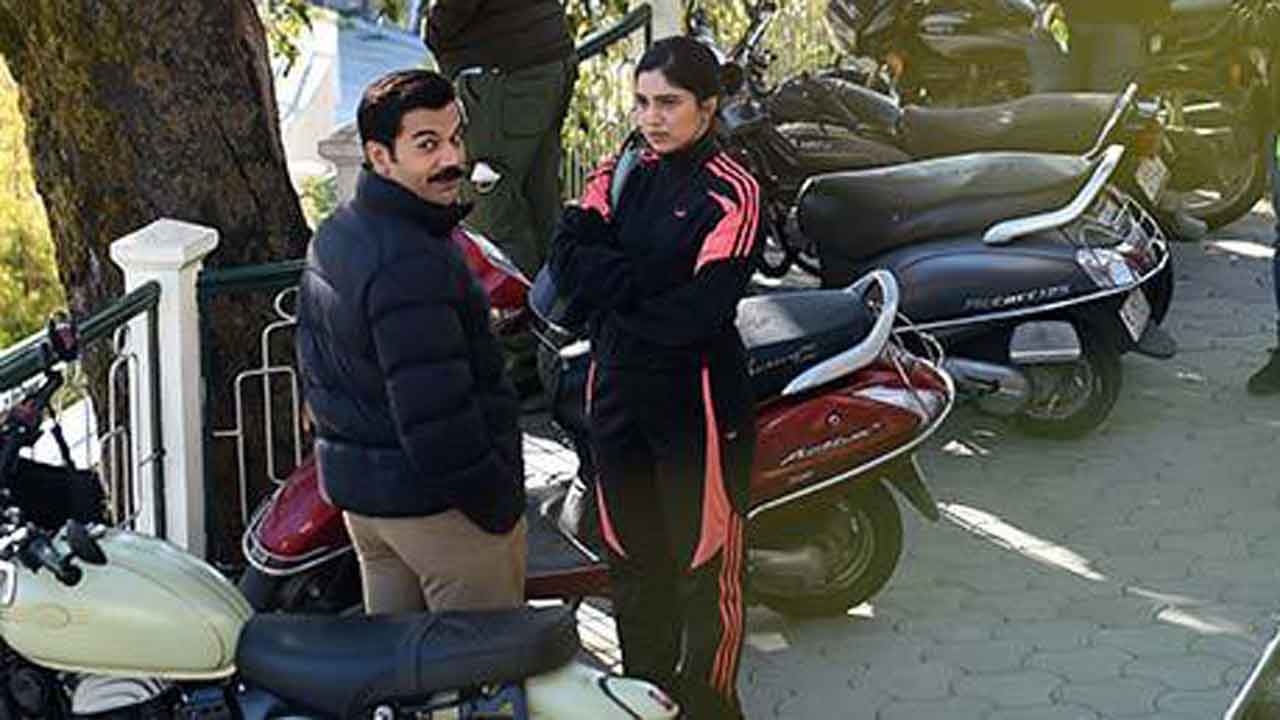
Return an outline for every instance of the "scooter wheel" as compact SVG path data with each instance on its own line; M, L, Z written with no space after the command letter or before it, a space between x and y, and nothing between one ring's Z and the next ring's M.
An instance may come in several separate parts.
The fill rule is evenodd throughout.
M1029 369L1033 387L1033 405L1018 418L1019 427L1028 434L1053 439L1071 439L1084 436L1101 424L1110 414L1118 398L1122 380L1122 370L1119 351L1115 344L1084 327L1078 327L1082 352L1080 359L1069 371L1057 366L1043 366Z
M780 592L787 583L755 582L754 598L778 613L798 617L817 617L841 614L873 597L889 580L901 556L903 541L903 529L900 511L894 497L881 481L863 483L846 495L844 501L822 508L824 516L816 533L805 539L806 543L818 546L828 561L824 578L792 585L794 593ZM768 592L762 588L766 583L772 586Z

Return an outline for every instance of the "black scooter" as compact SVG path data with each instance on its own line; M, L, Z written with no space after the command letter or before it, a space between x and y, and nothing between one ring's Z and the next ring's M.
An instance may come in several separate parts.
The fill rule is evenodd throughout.
M959 107L1000 102L1023 96L1030 91L1030 75L1025 48L1046 34L1058 41L1063 52L1070 51L1064 16L1057 4L1035 0L829 0L825 20L846 67L860 72L871 86L899 92L907 102Z
M1165 234L1146 208L1113 181L1127 153L1124 145L1111 142L1133 94L1119 100L1089 151L1083 155L1015 152L972 153L853 171L813 172L771 118L749 53L771 14L766 2L723 70L730 92L720 105L719 128L727 147L747 164L760 181L766 209L765 232L789 251L811 248L822 287L843 287L872 269L889 269L902 287L902 324L936 336L949 354L945 365L961 394L975 398L986 411L1013 417L1029 433L1058 437L1081 436L1109 416L1121 386L1120 355L1131 350L1166 359L1176 353L1176 343L1160 329L1173 292Z
M1265 192L1268 178L1263 137L1271 124L1265 50L1241 45L1234 32L1230 0L1171 0L1169 16L1147 26L1148 59L1135 78L1165 130L1165 153L1172 188L1185 196L1181 201L1189 213L1214 228L1230 223L1248 212ZM1042 18L1028 25L1028 17L1053 14L1052 3L1029 0L830 0L826 17L836 43L846 57L839 67L825 73L904 99L905 104L969 107L1021 98L1031 90L1024 53L1037 28L1049 25ZM943 124L930 123L923 138L942 137L931 132ZM1059 27L1066 28L1071 16L1058 14ZM1045 130L1061 123L1039 122ZM1037 147L1051 152L1071 150Z

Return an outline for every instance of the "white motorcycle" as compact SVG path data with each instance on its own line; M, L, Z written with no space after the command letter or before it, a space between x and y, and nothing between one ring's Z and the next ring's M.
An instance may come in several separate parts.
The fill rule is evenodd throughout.
M564 606L493 612L459 612L374 616L256 615L237 588L208 564L161 539L70 519L58 534L27 520L13 499L31 496L11 489L25 481L17 451L35 442L51 396L63 380L51 361L75 358L74 331L51 329L43 384L0 419L0 527L0 718L156 718L262 720L270 718L501 718L579 720L675 718L679 708L662 690L647 682L615 676L572 662L579 645L573 608Z

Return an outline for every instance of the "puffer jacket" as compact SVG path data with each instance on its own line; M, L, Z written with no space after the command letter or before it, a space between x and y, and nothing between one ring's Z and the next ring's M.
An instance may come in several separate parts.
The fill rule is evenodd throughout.
M398 184L366 171L361 175L355 198L324 223L310 244L300 290L296 344L304 394L316 422L318 462L326 492L337 507L370 516L423 516L457 508L490 533L507 533L524 513L524 490L517 400L504 374L501 349L489 329L487 300L450 238L466 209L429 204Z

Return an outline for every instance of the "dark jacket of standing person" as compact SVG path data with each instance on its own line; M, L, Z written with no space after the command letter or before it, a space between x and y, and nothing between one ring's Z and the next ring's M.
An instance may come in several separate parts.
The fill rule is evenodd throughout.
M502 353L488 326L488 301L448 236L465 213L465 207L430 205L395 183L368 171L361 174L355 198L326 221L311 243L302 282L298 345L305 395L317 421L317 453L325 474L325 487L335 505L366 515L385 517L424 516L456 508L489 533L507 533L523 514L524 504L517 402L503 374Z
M425 38L446 75L452 77L461 69L469 66L496 67L511 71L568 58L573 51L573 44L561 3L556 0L449 0L435 3L426 26Z

